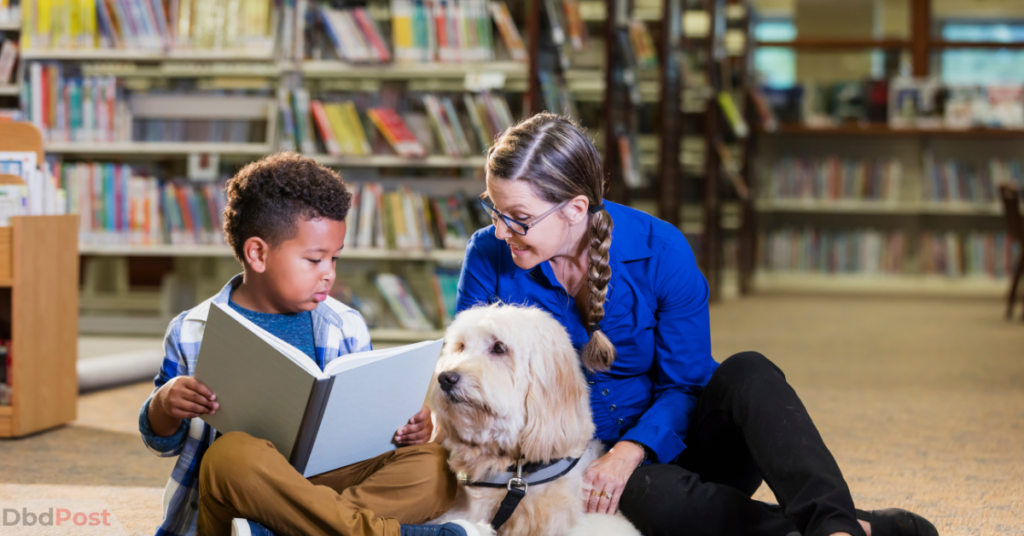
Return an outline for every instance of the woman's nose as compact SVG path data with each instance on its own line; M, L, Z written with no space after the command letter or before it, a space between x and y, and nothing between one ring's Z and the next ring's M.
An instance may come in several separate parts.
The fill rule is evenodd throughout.
M494 222L495 230L495 234L496 238L503 240L511 236L511 232L508 226L503 220L499 219Z

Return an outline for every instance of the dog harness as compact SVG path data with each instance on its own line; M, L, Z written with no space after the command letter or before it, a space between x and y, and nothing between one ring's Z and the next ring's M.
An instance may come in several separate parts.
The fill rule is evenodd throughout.
M529 487L544 484L555 480L569 473L578 463L582 457L564 458L547 463L533 462L524 464L521 459L515 466L510 466L506 472L490 475L483 480L472 482L466 482L467 486L498 488L506 488L508 492L502 501L495 516L491 522L492 527L497 530L509 519L521 501L525 497Z

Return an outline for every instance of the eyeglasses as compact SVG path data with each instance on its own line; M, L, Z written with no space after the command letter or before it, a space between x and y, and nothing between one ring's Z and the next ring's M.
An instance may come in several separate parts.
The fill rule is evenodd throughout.
M495 206L487 201L485 192L479 199L481 205L489 215L495 225L500 218L510 230L515 233L524 236L526 235L528 230L536 225L546 217L565 205L567 201L558 204L554 207L546 212L534 218L529 222L521 222L503 214L497 210Z

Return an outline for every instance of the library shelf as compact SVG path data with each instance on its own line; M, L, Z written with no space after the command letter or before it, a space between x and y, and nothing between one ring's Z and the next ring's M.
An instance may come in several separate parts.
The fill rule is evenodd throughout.
M0 85L0 95L5 96L19 96L21 88L17 85L13 84L9 84L7 85Z
M412 343L425 340L438 339L444 337L444 331L437 330L423 331L419 331L399 329L369 329L371 341L375 343L381 341L400 343Z
M605 21L607 16L606 4L604 2L590 1L579 2L580 16L583 21L592 22ZM645 21L658 21L662 20L663 14L661 9L648 7L638 7L633 8L631 19Z
M804 37L792 40L778 41L758 40L755 46L769 48L788 48L800 50L821 50L825 51L838 50L867 49L877 48L886 49L909 49L913 41L901 39L848 38L810 37Z
M126 316L122 315L81 315L79 322L79 331L84 334L142 336L151 336L156 337L164 335L171 319L157 316L147 315ZM439 330L421 331L415 331L396 328L370 329L370 337L375 346L381 343L406 344L426 340L442 338L444 332ZM0 418L4 415L2 410L6 407L0 407Z
M271 145L263 143L225 143L203 142L48 142L46 146L46 153L102 155L139 155L143 156L158 155L184 155L196 153L203 154L244 155L260 156L276 152Z
M20 31L21 27L21 20L14 20L12 21L0 21L0 31Z
M196 50L182 49L174 49L166 51L147 49L130 50L126 49L31 49L20 51L20 60L100 61L143 61L147 62L176 60L181 61L274 61L273 53L267 50L225 49Z
M427 79L444 78L459 78L474 74L493 73L500 73L508 77L526 78L528 67L526 63L507 61L499 61L475 63L399 63L375 65L355 65L339 61L326 61L312 60L303 62L298 68L306 78L328 78L393 79L401 80L423 78Z
M279 78L282 72L276 63L245 62L241 63L228 63L224 62L208 63L167 62L155 66L121 62L107 63L88 63L82 69L85 76L99 76L108 75L126 78Z
M188 257L232 257L233 253L230 247L223 245L106 245L83 244L78 248L81 255L103 256ZM428 251L373 249L366 248L360 249L344 249L341 254L341 259L360 260L432 261L437 262L461 262L466 252L457 250L434 250Z
M930 42L929 47L933 49L969 48L982 49L1020 49L1024 48L1024 41L1007 42L993 41L964 41L942 40L935 40Z
M323 165L329 166L371 168L400 168L405 167L428 168L452 168L456 167L469 168L483 168L486 163L486 156L460 157L461 158L439 155L432 155L420 159L403 157L395 155L345 156L338 157L322 154L308 156Z
M816 127L794 124L782 124L777 130L762 133L769 136L799 135L808 136L878 136L901 137L925 137L970 139L975 138L1000 138L1007 139L1020 138L1024 139L1024 129L986 129L982 128L958 129L938 128L934 129L920 128L894 128L884 124L873 124L864 125L844 125L832 127Z
M771 272L760 270L755 274L755 287L758 291L771 292L799 293L850 294L896 296L930 296L984 298L1005 297L1007 280L981 277L948 277L936 275L879 275L857 274L828 274L789 272Z
M919 202L903 202L895 203L883 201L843 200L834 201L793 200L779 199L781 200L758 200L755 204L757 210L761 212L799 213L858 214L926 215L935 216L949 215L954 216L1001 216L1002 212L999 206L995 204Z

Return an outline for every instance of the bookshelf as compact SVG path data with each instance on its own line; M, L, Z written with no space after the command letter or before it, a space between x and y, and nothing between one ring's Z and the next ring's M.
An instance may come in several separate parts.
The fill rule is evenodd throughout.
M233 258L233 252L228 246L208 245L153 245L147 246L125 245L84 245L79 248L80 255L105 256L157 257L214 257ZM454 250L432 250L428 251L375 249L344 249L340 259L357 260L417 261L432 262L462 262L465 252Z
M997 174L996 165L1014 166L1024 148L1024 128L955 128L918 121L916 126L897 128L888 124L838 118L829 126L782 123L774 131L759 131L754 183L764 192L753 203L760 245L771 244L773 236L803 233L804 242L810 237L863 243L865 233L885 237L897 233L906 241L902 259L906 265L892 273L877 275L865 273L816 273L767 269L772 255L789 252L783 239L781 250L761 251L755 280L758 290L823 293L866 293L888 295L998 296L1005 293L1004 260L1014 254L1005 239L1000 205L979 194L998 180L1021 180L1013 173ZM845 191L834 201L816 198L789 199L772 197L773 163L785 158L808 159L835 157L858 161L894 159L902 163L902 193L887 201L848 198ZM1020 50L1024 43L946 41L933 26L933 0L908 0L906 32L885 28L893 37L799 37L786 41L752 40L756 47L785 48L814 55L884 50L887 57L905 56L913 77L928 78L939 63L933 55L944 50L960 48ZM794 237L792 254L805 264L808 251L814 251L820 244L799 247ZM894 67L888 65L886 72L895 77ZM937 185L946 190L940 195L936 193Z
M0 287L7 291L0 293L7 303L0 303L8 312L10 336L13 346L11 352L12 399L10 406L0 407L0 437L19 437L69 422L77 418L77 369L78 299L77 218L73 216L29 216L12 218L12 226L0 228L0 269Z

